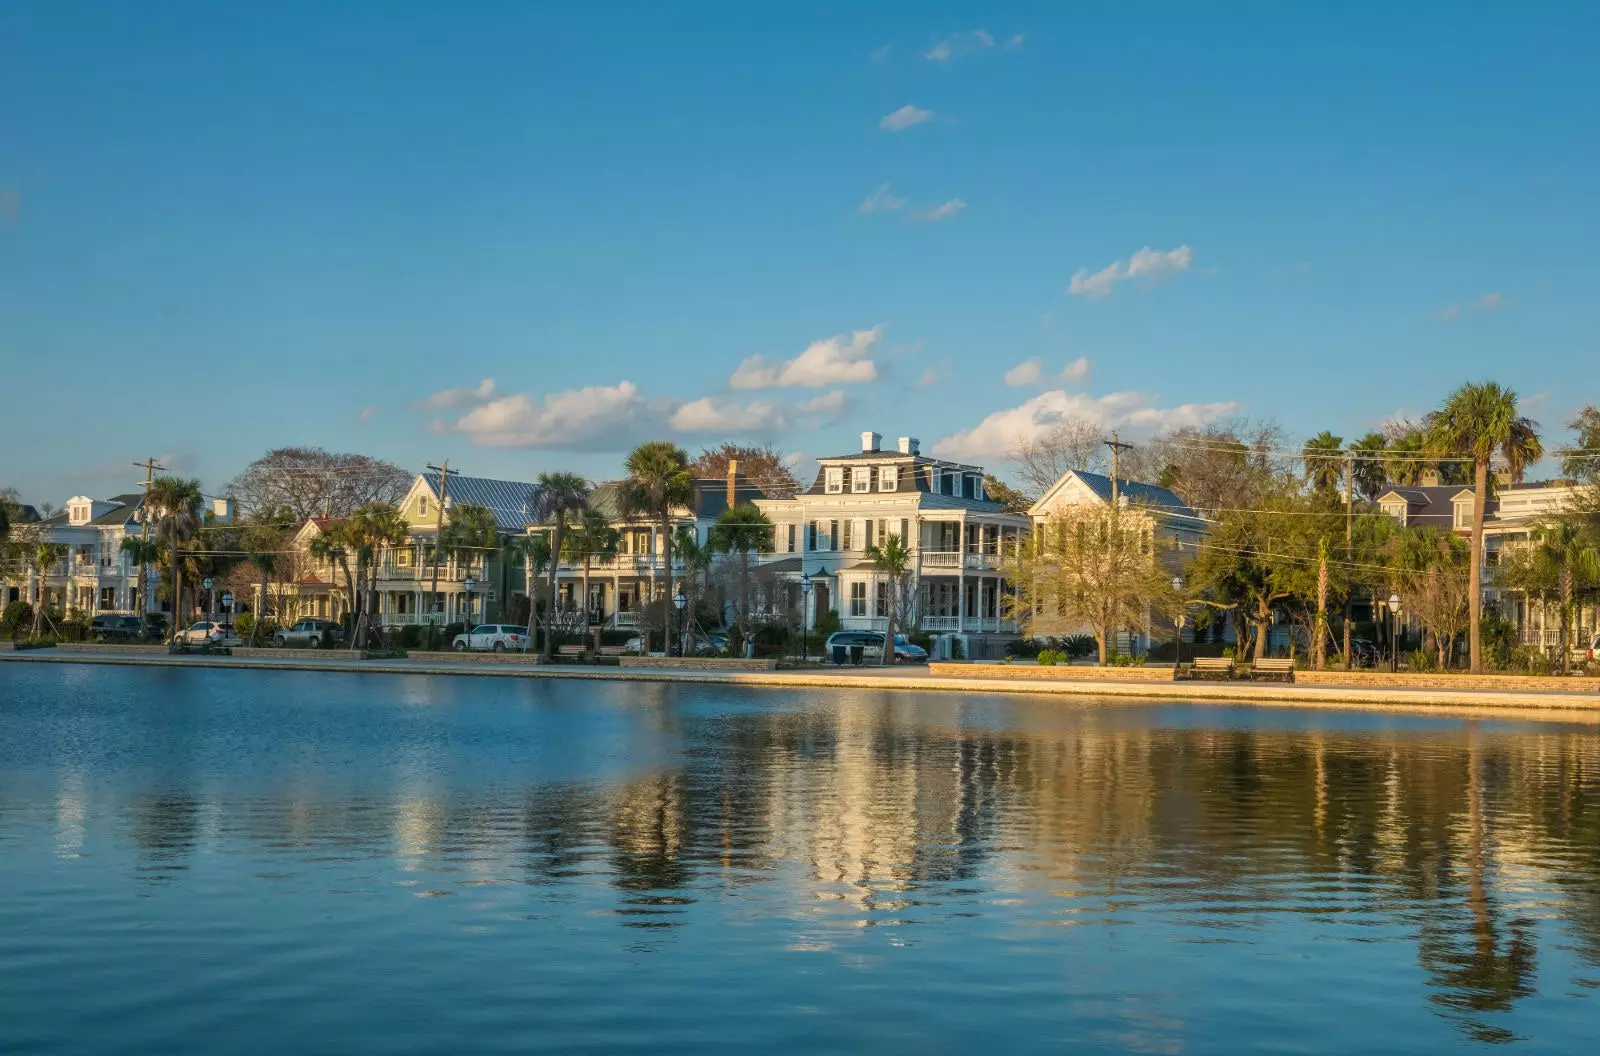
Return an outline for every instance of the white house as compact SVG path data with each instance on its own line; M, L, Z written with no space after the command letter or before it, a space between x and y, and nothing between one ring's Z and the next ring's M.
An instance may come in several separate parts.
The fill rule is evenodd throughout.
M1017 630L1003 615L1002 595L1007 588L1000 571L1002 557L1019 546L1029 527L1028 517L1010 512L985 494L983 468L922 455L917 438L901 436L896 450L884 450L878 432L863 432L860 451L819 459L819 470L812 485L792 498L755 501L775 526L775 551L764 559L763 569L798 587L804 575L812 586L806 621L811 625L830 610L837 610L845 629L885 629L888 614L889 584L874 571L865 551L891 535L898 535L910 548L918 601L912 623L925 631L954 634L962 638L964 655L971 658L1000 655Z

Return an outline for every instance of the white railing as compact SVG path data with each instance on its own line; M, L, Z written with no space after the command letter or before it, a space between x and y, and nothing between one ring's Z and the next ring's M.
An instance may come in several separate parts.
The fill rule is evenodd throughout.
M929 551L925 550L921 552L922 561L925 567L936 568L960 568L962 563L962 554L957 551Z
M921 629L930 632L960 631L972 633L1016 633L1016 626L1013 621L992 617L924 616L920 622Z
M631 628L637 626L641 618L641 614L635 611L615 612L611 618L614 628Z

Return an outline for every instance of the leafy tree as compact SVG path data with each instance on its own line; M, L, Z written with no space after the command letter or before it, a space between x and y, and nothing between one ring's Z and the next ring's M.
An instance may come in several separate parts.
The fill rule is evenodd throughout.
M1388 446L1388 439L1380 432L1370 432L1350 446L1354 458L1352 467L1356 492L1370 502L1374 501L1388 489L1389 481L1383 456Z
M1497 580L1504 585L1542 598L1556 597L1559 606L1562 672L1570 673L1570 627L1576 612L1577 593L1600 587L1600 543L1586 523L1575 517L1561 517L1535 530L1530 545L1509 547L1501 551L1501 565L1497 572Z
M713 551L718 553L739 554L739 610L741 626L747 633L750 629L750 570L752 553L771 553L773 549L773 523L756 507L749 504L725 508L719 515L708 535L708 541Z
M345 523L344 538L356 555L358 576L362 584L362 596L357 618L354 638L357 648L363 648L369 643L374 615L378 607L377 580L382 555L385 551L408 544L408 523L391 503L376 501L360 506Z
M984 488L986 496L991 500L1000 503L1008 513L1026 514L1034 501L1026 494L991 475L984 475Z
M564 538L570 517L586 509L593 487L577 474L558 472L540 474L527 502L527 512L531 522L551 524L551 553L564 555ZM549 573L546 612L553 618L557 610L558 562L552 560ZM546 634L543 643L543 656L548 661L553 653L553 635ZM587 589L587 573L585 579L585 593Z
M1100 664L1107 663L1111 638L1123 628L1148 629L1152 610L1169 608L1174 602L1170 582L1172 572L1157 559L1150 519L1114 507L1072 506L1063 509L1035 528L1035 546L1022 548L1004 562L1015 593L1006 601L1013 617L1028 637L1063 636L1088 628L1097 641Z
M358 611L357 588L355 577L350 568L349 557L352 546L352 535L348 521L325 522L317 535L311 538L307 547L311 557L337 567L345 582L346 611L354 617Z
M1465 630L1469 616L1467 564L1470 552L1466 542L1452 532L1432 527L1402 529L1392 537L1388 548L1391 561L1396 570L1397 586L1407 613L1427 630L1433 639L1441 671L1450 667L1456 637Z
M1575 433L1575 439L1562 461L1562 471L1565 476L1586 484L1600 486L1600 406L1590 404L1579 410L1567 424Z
M563 547L563 559L581 564L583 572L582 587L584 612L589 612L591 566L596 559L609 560L617 555L620 545L620 533L601 512L586 506L577 522L571 526Z
M299 524L312 517L345 518L361 507L377 501L395 505L403 498L413 479L410 474L391 463L360 454L328 452L320 448L288 447L267 451L225 486L225 492L235 497L241 514L251 515L287 507Z
M680 634L688 635L688 621L696 619L708 586L709 572L717 552L709 537L704 543L698 542L694 528L686 526L679 526L672 541L671 554L683 566L683 577L681 587L686 597L685 616L680 618ZM673 604L669 598L667 605Z
M485 506L473 503L453 503L449 510L448 519L439 535L440 554L454 560L459 569L470 575L485 569L488 556L501 548L498 523L492 510Z
M38 590L33 617L32 637L36 639L41 636L41 622L48 619L46 613L47 607L46 578L49 569L64 558L68 552L68 547L64 544L40 540L36 545L33 554L33 561L37 571L38 583Z
M284 562L282 551L286 549L295 529L296 522L292 511L285 506L274 510L261 510L245 519L240 540L248 560L260 574L256 619L251 623L250 638L253 643L263 629L263 618L266 613L268 589L271 577ZM130 543L138 544L138 539L124 539L124 549Z
M726 442L716 448L704 449L691 465L692 472L698 477L726 479L729 460L736 460L739 474L757 485L766 496L776 498L790 498L800 490L800 483L791 469L789 457L769 446L752 446Z
M662 589L657 596L667 605L671 605L672 591L671 542L673 538L672 521L674 508L689 506L694 500L694 477L683 449L667 441L648 441L637 446L629 455L625 464L628 476L621 486L621 505L626 515L653 517L657 523L664 552L661 567Z
M1489 492L1489 467L1492 458L1499 457L1505 463L1513 479L1520 481L1527 466L1539 460L1544 453L1536 422L1520 414L1516 392L1493 382L1466 383L1425 419L1425 437L1428 453L1441 457L1470 457L1473 461L1474 484L1473 525L1471 534L1469 655L1472 673L1482 670L1480 635L1482 600L1483 525Z
M198 480L168 476L154 478L147 492L145 504L155 530L155 535L163 544L169 563L174 618L170 629L175 637L187 619L182 603L182 570L184 562L181 553L183 546L197 535L202 523L200 513L202 494Z
M868 547L864 555L872 564L875 574L884 577L887 582L887 599L885 648L879 663L886 665L892 662L896 629L908 626L914 601L912 579L913 559L910 551L898 533L890 533L880 542Z
M1305 478L1314 491L1330 493L1339 491L1343 482L1345 463L1343 448L1343 438L1324 430L1303 443L1302 450Z

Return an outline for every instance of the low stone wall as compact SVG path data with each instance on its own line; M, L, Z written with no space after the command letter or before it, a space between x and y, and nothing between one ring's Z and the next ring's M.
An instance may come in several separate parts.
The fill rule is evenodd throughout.
M19 641L4 641L0 643L0 651L26 651L40 649L58 648L54 645L35 645Z
M1298 685L1313 686L1407 689L1480 690L1519 692L1553 692L1595 694L1600 691L1600 681L1593 676L1581 677L1538 676L1495 674L1435 674L1352 671L1324 671L1296 670L1294 679Z
M998 664L975 662L934 662L929 665L930 673L937 677L970 678L984 678L1001 680L1055 681L1158 682L1173 682L1174 672L1170 665L1138 667L1111 667L1062 665L1044 666L1029 664Z
M665 657L621 656L618 666L642 668L735 671L778 671L779 663L774 659L759 659L696 657Z
M165 655L168 651L168 646L164 644L136 644L111 642L103 643L83 642L85 643L59 643L56 647L59 652L123 654L133 655L144 654L158 654Z
M320 660L359 660L365 658L362 651L347 649L311 649L244 647L236 647L231 650L232 657L247 659Z
M526 665L542 663L541 658L536 652L470 652L409 650L407 658L411 660L434 662L485 663L498 664L519 664Z

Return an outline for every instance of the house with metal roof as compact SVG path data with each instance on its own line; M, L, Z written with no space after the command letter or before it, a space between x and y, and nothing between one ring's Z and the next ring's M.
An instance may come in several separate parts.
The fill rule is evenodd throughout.
M915 598L910 629L957 636L966 658L1003 656L1006 642L1016 637L1015 623L1006 618L1002 599L1008 588L999 569L1004 556L1020 545L1030 522L985 494L983 467L927 456L914 436L900 437L895 448L886 449L878 432L863 432L859 451L821 458L814 482L792 498L757 500L756 505L775 523L775 551L764 559L763 570L789 584L793 611L809 626L833 609L846 629L884 630L888 622L891 585L874 570L866 550L891 535L899 536L911 551Z

